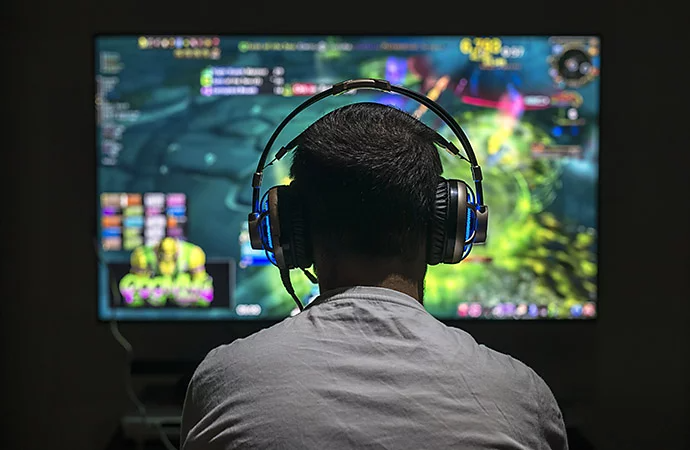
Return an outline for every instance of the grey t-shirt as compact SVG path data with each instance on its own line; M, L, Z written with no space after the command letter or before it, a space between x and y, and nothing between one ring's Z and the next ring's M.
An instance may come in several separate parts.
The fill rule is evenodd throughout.
M356 287L323 294L301 313L248 337L212 350L196 370L188 389L182 421L182 450L259 449L411 449L567 449L567 443L561 412L548 386L534 371L519 361L478 344L467 332L444 325L428 313L415 299L393 290L373 287Z

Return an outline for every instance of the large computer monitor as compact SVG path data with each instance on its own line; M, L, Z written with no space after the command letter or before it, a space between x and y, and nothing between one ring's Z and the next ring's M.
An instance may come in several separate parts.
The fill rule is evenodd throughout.
M99 252L98 311L100 320L280 320L295 313L295 304L283 288L279 274L263 253L250 248L246 225L251 196L250 181L260 153L274 128L305 98L348 78L381 78L426 94L447 109L467 132L484 171L486 200L491 209L488 241L461 264L429 267L425 288L425 308L438 319L590 319L596 317L597 259L600 39L593 36L289 36L149 35L99 35L95 39L97 190L97 225ZM351 102L374 101L392 105L415 115L450 138L446 125L408 98L363 90L322 101L293 120L276 144L278 149L326 112ZM319 291L302 273L294 273L292 282L304 303L309 303ZM264 186L288 182L289 157L267 170ZM464 162L443 156L445 177L466 179L469 171Z

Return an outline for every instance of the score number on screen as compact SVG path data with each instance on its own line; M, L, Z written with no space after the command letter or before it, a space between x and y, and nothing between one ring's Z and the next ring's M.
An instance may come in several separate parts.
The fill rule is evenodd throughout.
M500 38L484 37L479 37L475 38L464 38L460 41L459 48L462 53L468 55L471 62L479 62L482 67L491 68L499 68L507 66L509 59L521 58L525 51L523 46L503 46L503 42Z

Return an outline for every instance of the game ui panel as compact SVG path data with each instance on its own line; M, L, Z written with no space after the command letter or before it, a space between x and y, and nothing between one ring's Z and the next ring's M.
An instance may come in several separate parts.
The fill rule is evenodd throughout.
M100 320L280 320L296 313L294 302L284 290L278 272L264 252L251 249L246 225L251 199L251 178L261 151L276 126L306 98L346 79L377 77L422 93L448 110L468 134L484 172L484 193L492 211L488 241L461 264L429 267L423 301L428 312L443 320L480 320L591 319L597 316L597 258L599 119L601 42L593 36L245 36L143 34L98 36L95 40L98 182L97 203L100 262L98 303ZM275 144L278 149L324 114L348 103L370 101L391 105L414 115L449 139L455 139L443 123L416 102L393 94L362 90L321 101L295 118ZM291 278L302 303L310 303L320 292L307 278L295 272ZM267 170L265 186L289 183L289 157ZM465 162L444 155L444 177L466 179L469 172Z

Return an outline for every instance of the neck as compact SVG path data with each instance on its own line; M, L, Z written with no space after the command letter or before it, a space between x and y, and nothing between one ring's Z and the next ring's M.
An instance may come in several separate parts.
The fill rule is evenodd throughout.
M316 269L321 292L326 292L331 290L359 286L381 287L397 291L407 295L423 304L423 281L427 265L423 263L423 269L411 272L410 268L418 264L404 264L379 261L368 259L361 259L356 261L351 260L345 261L339 260L337 265L317 264Z

